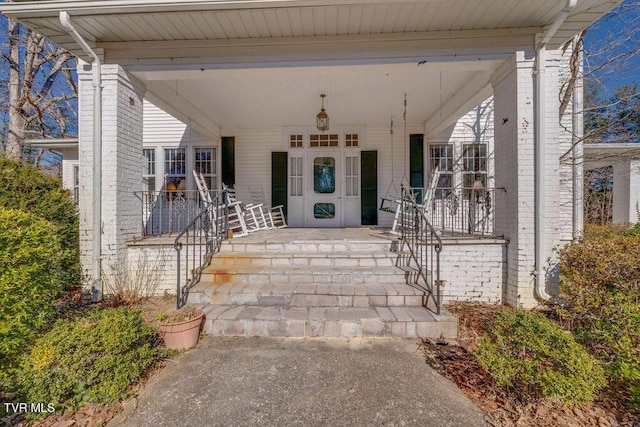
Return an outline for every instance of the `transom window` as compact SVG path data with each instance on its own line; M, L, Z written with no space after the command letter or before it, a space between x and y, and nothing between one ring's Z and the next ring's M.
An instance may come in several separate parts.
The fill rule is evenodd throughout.
M311 134L310 137L310 147L339 147L339 139L338 134Z
M346 134L345 137L345 146L348 147L359 147L358 134Z
M290 147L293 148L302 148L303 146L303 135L301 134L297 134L293 135L290 135Z

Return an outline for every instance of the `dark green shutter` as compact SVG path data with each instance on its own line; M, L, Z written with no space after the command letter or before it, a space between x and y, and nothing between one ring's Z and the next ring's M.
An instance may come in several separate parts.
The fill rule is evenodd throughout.
M410 134L410 176L409 178L411 187L416 187L420 188L424 187L424 138L422 134ZM415 196L419 204L421 203L422 197L421 191Z
M222 137L221 170L221 175L223 183L229 186L235 186L235 137Z
M285 218L287 215L287 200L288 190L287 186L288 182L288 156L287 152L272 152L271 177L271 202L272 206L282 205Z
M378 225L377 210L378 201L377 182L377 151L361 151L361 225Z

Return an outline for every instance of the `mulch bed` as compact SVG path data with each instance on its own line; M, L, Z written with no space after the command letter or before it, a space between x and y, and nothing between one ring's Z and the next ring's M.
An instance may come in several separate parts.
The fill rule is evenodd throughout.
M602 391L595 402L580 405L574 408L567 407L558 401L537 400L505 387L497 386L490 375L479 364L473 353L486 325L494 319L498 306L466 303L456 303L446 308L458 318L458 343L450 343L443 341L424 340L422 346L427 364L452 381L462 390L469 399L485 413L485 420L491 426L534 426L549 427L553 426L640 427L640 414L632 412L627 408L631 397L619 390L609 389Z

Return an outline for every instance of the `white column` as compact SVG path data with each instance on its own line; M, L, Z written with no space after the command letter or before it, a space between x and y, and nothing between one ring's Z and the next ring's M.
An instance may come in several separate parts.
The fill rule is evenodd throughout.
M613 166L613 223L620 224L635 223L640 221L640 160L634 159L626 159L616 162Z

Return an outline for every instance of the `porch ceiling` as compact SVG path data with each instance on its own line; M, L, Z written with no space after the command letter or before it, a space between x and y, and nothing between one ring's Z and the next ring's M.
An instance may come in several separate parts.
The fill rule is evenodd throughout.
M489 61L425 64L416 63L339 66L191 71L151 71L134 73L146 83L148 98L184 121L205 120L201 125L206 128L206 116L218 126L281 125L294 126L313 126L321 105L320 93L326 93L325 106L332 126L376 124L388 124L392 116L397 126L401 126L403 111L403 97L407 94L407 122L422 123L431 118L442 119L444 108L456 94L467 100L473 100L477 104L487 96L486 88L493 70L501 61Z
M0 11L41 33L83 58L85 54L63 29L59 21L59 11L67 11L76 29L103 58L104 62L122 64L147 84L148 99L207 134L222 126L242 126L260 124L311 125L318 110L320 93L327 93L326 106L332 125L355 125L388 122L390 117L401 118L404 92L408 98L408 122L424 122L427 135L434 135L488 95L489 77L500 61L519 50L533 50L537 35L543 33L565 6L566 0L149 0L19 0L0 4ZM548 43L549 48L558 46L623 0L578 0L577 5Z
M0 4L0 11L45 35L80 56L84 54L62 28L58 19L59 11L67 10L79 32L93 47L104 49L106 61L126 63L130 60L176 59L182 57L203 59L203 48L213 48L205 56L233 55L223 48L249 47L245 54L255 56L265 55L259 50L275 43L287 43L287 51L296 54L295 46L305 45L303 52L308 53L309 46L317 46L333 42L352 43L344 53L356 53L369 50L378 51L392 48L391 43L402 41L406 50L412 47L422 51L474 47L495 52L503 48L532 48L535 34L542 32L565 6L565 0L272 0L47 0L43 1L19 1ZM577 6L550 41L549 46L557 46L601 16L622 0L578 0ZM334 46L333 54L340 50L338 46Z

